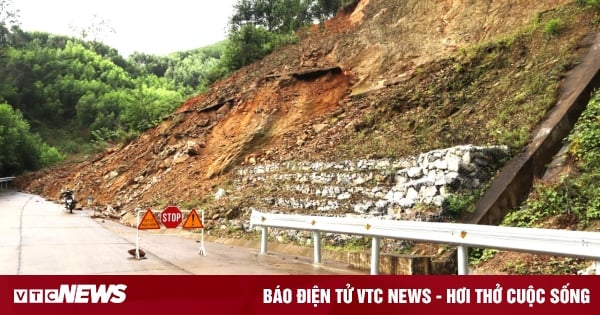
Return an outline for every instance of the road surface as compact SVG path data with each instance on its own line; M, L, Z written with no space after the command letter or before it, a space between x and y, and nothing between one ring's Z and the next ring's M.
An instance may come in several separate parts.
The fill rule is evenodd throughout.
M88 210L76 210L71 214L60 205L37 196L14 191L0 191L0 274L9 275L89 275L116 274L179 275L192 274L237 275L310 274L366 274L348 269L343 265L332 262L314 265L310 257L299 257L278 253L260 254L258 249L234 246L216 243L204 242L205 255L200 255L199 237L186 237L164 234L165 230L158 234L150 231L140 231L140 248L146 252L144 259L136 259L127 252L135 247L137 230L112 221L92 218L92 212Z

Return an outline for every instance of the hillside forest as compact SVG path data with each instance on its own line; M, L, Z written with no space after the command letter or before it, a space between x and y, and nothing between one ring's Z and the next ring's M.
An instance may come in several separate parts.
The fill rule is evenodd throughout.
M68 157L96 152L113 143L126 142L145 130L155 126L188 98L206 91L211 84L240 68L262 58L280 46L297 41L296 31L304 26L323 22L352 1L334 0L238 0L229 21L229 31L227 40L205 47L160 56L136 52L127 57L121 56L117 50L99 41L41 32L27 32L20 28L18 11L11 0L0 0L0 148L0 176L11 176L52 165ZM102 29L91 24L88 29Z

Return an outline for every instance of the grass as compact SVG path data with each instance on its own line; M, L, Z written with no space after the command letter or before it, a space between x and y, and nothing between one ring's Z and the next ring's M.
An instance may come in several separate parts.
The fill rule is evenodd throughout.
M508 214L503 221L505 225L530 227L542 224L551 218L563 218L562 222L573 222L580 228L585 228L595 221L600 220L600 190L596 184L600 179L600 156L598 149L600 142L600 92L596 92L570 134L567 139L569 150L563 157L567 163L569 172L551 181L539 181L534 185L534 189L527 201L518 209Z
M480 145L507 145L515 154L528 142L532 131L556 102L558 95L558 86L565 73L577 63L578 53L577 48L582 36L589 33L586 28L593 29L593 10L571 5L559 10L548 11L529 24L509 35L470 47L463 47L452 57L419 66L415 71L412 78L386 90L379 95L355 99L352 104L368 108L362 119L343 135L338 156L328 158L360 158L368 155L391 156L407 156L439 148L468 143Z
M544 31L547 35L552 36L556 36L558 35L564 30L565 26L561 19L557 18L553 18L546 23L544 27Z
M597 148L600 144L600 91L597 91L594 95L572 131L565 141L569 146L569 150L564 154L566 169L562 174L554 179L537 181L529 197L525 203L505 216L502 225L532 228L547 228L570 229L597 231L600 224L600 189L596 186L600 178L600 155ZM503 257L512 262L504 264L503 271L515 274L575 274L586 267L586 262L580 259L521 254L510 258ZM481 251L474 251L471 256L471 262L474 266L487 261Z
M323 245L323 248L327 250L334 251L348 252L363 251L371 248L371 238L364 237L358 236L352 236L348 240L333 244L330 241Z

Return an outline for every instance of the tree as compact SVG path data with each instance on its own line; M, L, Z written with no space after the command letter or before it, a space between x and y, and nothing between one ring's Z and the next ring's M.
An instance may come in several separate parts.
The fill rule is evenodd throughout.
M53 144L59 146L63 152L76 153L85 150L84 143L90 140L118 141L152 127L190 95L227 73L220 60L224 50L225 44L207 48L173 54L165 57L139 54L127 59L122 58L115 49L98 42L40 32L25 32L15 25L9 30L2 26L4 43L0 48L0 103L11 104L31 129ZM28 142L36 143L43 154L30 164L35 165L43 164L61 156L42 142ZM25 169L13 163L11 169ZM8 166L8 154L3 164ZM3 5L8 0L0 0Z
M62 155L56 149L51 147L44 143L38 135L31 133L29 125L24 119L20 111L14 109L9 105L5 103L0 103L0 148L0 176L11 175L15 175L27 170L33 170L56 162L62 159Z
M229 44L226 49L224 55L224 61L228 66L231 71L238 69L255 61L259 60L271 52L273 49L272 33L262 26L256 26L249 24L247 24L242 26L240 30L229 35Z
M4 100L2 94L9 93L10 87L8 87L3 76L2 69L5 67L7 58L7 52L8 38L10 34L9 26L18 24L19 16L19 11L14 9L12 0L0 0L0 101Z
M158 56L139 52L135 52L129 56L129 60L137 65L141 69L146 73L150 73L160 77L164 76L169 66L169 59L166 57Z
M209 46L184 52L173 53L167 57L168 67L164 73L164 77L174 82L179 86L185 89L191 88L190 93L191 94L199 90L201 91L217 80L225 75L227 71L222 71L222 56L226 46L225 42L221 42Z
M318 0L314 1L311 7L311 11L314 17L322 23L327 19L333 16L339 9L342 5L343 0Z
M234 13L230 20L230 31L234 33L242 29L245 25L262 26L269 32L285 33L292 32L303 26L313 23L310 14L311 0L240 0L234 6Z
M128 101L121 103L119 121L125 130L131 132L141 132L157 125L164 116L174 110L183 101L181 94L164 87L160 87L160 79L155 77L148 77L138 83L138 87L130 91L130 97Z
M233 71L262 58L278 46L285 45L296 41L295 33L298 29L312 24L317 20L322 22L331 17L343 6L353 3L356 0L239 0L234 6L234 13L230 19L229 24L228 46L225 53L223 62L229 71Z

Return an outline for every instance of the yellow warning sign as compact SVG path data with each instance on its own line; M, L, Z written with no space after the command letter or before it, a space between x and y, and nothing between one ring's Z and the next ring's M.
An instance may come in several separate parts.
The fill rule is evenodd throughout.
M188 216L187 217L183 225L183 228L204 228L204 227L203 223L195 209L192 209Z
M160 229L160 225L158 221L152 212L149 208L145 213L138 227L139 230L156 229Z

